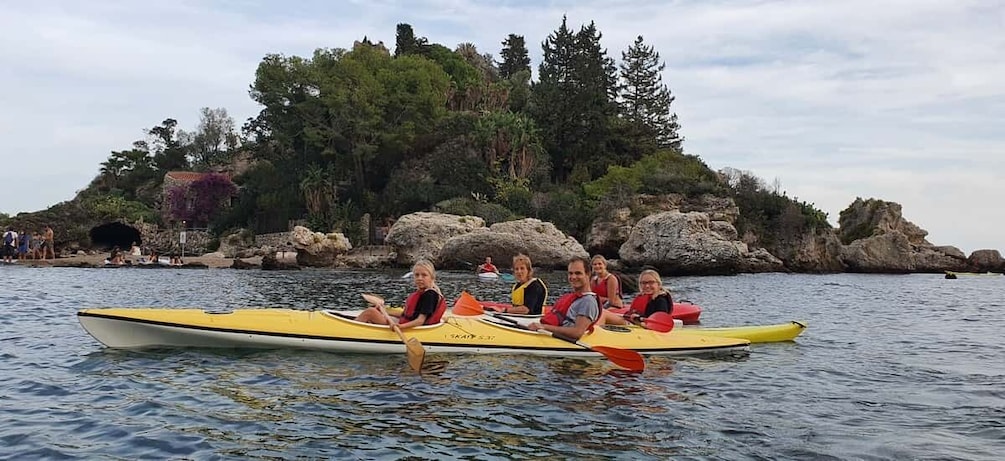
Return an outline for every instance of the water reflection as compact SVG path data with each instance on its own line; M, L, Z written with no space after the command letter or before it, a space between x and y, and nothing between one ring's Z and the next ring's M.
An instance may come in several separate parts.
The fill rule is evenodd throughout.
M133 352L104 349L83 331L73 314L80 308L97 306L360 308L359 292L375 292L399 304L412 287L398 272L306 271L283 273L228 271L168 271L1 268L10 286L25 288L0 294L0 417L0 458L164 459L261 458L365 458L505 459L538 457L589 459L744 458L997 459L1004 436L1005 396L1000 385L1005 369L995 365L1005 350L998 331L1005 322L1000 283L946 281L931 277L761 275L736 277L668 278L666 282L705 308L702 322L708 325L775 323L796 319L810 320L810 330L795 343L754 346L750 357L716 359L648 357L645 373L628 373L602 359L430 354L421 376L410 371L403 356L346 355L298 351L170 350ZM505 301L508 285L473 283L473 274L444 272L439 281L449 299L468 288L480 299ZM564 292L564 275L544 274L554 297Z

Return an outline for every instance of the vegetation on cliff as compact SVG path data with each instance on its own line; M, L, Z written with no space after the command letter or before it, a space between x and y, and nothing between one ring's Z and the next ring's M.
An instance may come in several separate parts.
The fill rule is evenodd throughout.
M792 233L815 227L829 227L823 213L807 203L786 197L747 172L713 172L696 154L685 154L680 124L672 109L674 97L662 78L665 63L640 34L616 63L601 43L602 34L592 22L573 30L565 20L543 41L536 82L531 80L531 64L523 35L510 34L502 40L501 62L466 42L451 49L416 35L409 24L398 24L394 51L364 38L350 48L318 49L310 57L265 55L254 76L249 95L263 108L238 131L225 110L204 108L199 126L194 132L181 131L170 117L147 131L149 137L122 151L113 151L95 179L74 201L83 223L120 218L158 222L165 211L179 220L196 212L181 205L201 202L197 191L163 191L164 174L175 170L218 171L242 159L252 166L234 178L239 188L225 212L201 213L199 218L218 232L243 226L262 232L285 229L291 220L305 220L311 228L343 231L353 242L366 240L359 218L369 212L374 223L414 211L432 209L483 216L489 223L525 216L546 220L580 239L602 208L630 203L634 193L710 194L734 198L742 213L737 229L756 233L765 242L782 242ZM223 183L210 188L216 204L230 189Z

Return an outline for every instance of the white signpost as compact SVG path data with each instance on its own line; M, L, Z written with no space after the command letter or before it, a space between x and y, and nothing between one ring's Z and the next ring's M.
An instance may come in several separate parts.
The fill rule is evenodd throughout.
M181 257L184 258L184 247L186 243L187 237L185 227L185 221L183 221L182 224L182 229L179 236L179 240L181 247Z

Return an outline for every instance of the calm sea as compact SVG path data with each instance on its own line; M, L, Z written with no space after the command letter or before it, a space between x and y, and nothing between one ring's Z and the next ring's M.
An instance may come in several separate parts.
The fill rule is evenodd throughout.
M373 291L399 303L411 287L397 272L332 271L272 272L224 270L27 268L0 265L0 459L271 459L310 458L381 459L671 459L1003 459L1005 440L1005 277L978 276L947 280L938 275L774 275L668 278L677 296L704 306L703 325L716 326L807 320L810 328L794 343L755 345L749 357L740 359L650 359L643 375L621 372L602 359L552 359L518 356L429 355L430 371L420 377L410 372L403 356L351 356L301 351L203 350L118 351L104 348L79 326L76 310L97 306L361 308L360 292ZM440 273L440 284L451 299L464 287L483 299L505 300L505 285L480 283L467 273ZM545 274L553 295L567 286L562 273Z

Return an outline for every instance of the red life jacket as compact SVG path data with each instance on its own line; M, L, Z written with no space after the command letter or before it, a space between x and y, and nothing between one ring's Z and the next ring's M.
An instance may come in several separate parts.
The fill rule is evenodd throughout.
M402 314L402 318L407 319L413 319L417 316L416 311L420 297L427 290L419 290L412 293L406 300L404 310ZM430 325L439 323L447 308L446 302L443 296L438 294L439 302L433 314L425 319L423 325Z
M574 301L584 296L588 295L596 297L594 293L590 292L580 293L577 292L564 295L559 298L551 309L541 317L540 323L555 326L561 326L566 318L569 310ZM598 317L592 321L588 331L592 333L593 325L600 319L599 304L598 302Z
M479 270L481 273L492 272L496 272L498 271L497 267L492 264L484 264L480 266L479 265Z
M640 316L644 316L649 302L651 298L648 294L640 294L634 298L629 308L629 312L637 313Z
M598 297L609 298L613 297L608 294L607 282L606 282L609 277L614 277L617 282L617 296L622 298L621 285L620 280L614 273L608 273L608 276L603 279L595 278L591 281L591 289Z
M672 306L673 304L672 299L667 293L659 293L656 298L652 298L648 295L643 293L634 298L629 308L629 312L632 312L644 317L647 313L650 302L654 301L661 296L666 297L671 311L672 313Z

